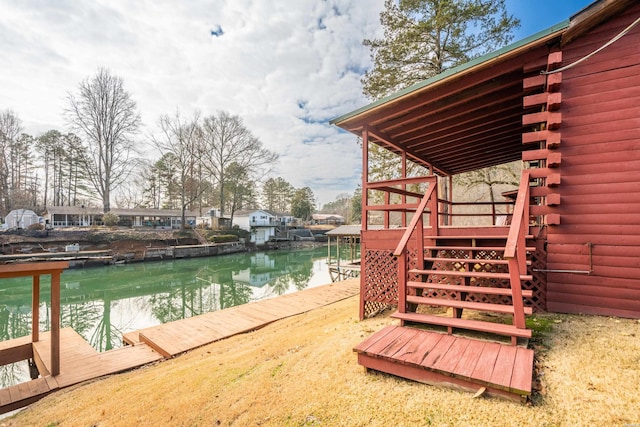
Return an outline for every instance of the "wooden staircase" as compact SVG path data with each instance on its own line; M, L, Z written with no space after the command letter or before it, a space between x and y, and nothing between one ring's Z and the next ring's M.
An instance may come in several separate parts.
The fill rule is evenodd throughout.
M447 327L448 334L452 334L456 328L512 337L513 344L519 338L531 338L531 330L517 327L515 319L517 307L523 305L522 298L532 298L532 290L520 290L520 304L514 304L514 295L510 282L509 261L503 257L508 237L506 233L502 236L465 236L445 237L439 236L433 239L435 245L424 247L424 267L409 269L407 273L406 290L406 306L404 312L400 310L391 316L402 320L402 325L413 324L427 324ZM514 319L511 325L492 321L461 318L465 310L476 312L487 312L510 315ZM421 306L450 308L450 315L446 316L418 312ZM532 280L532 276L518 273L520 282ZM532 313L531 307L522 307L523 314L528 315ZM533 252L536 248L528 247L527 252ZM526 261L525 265L530 265L530 261Z
M524 298L532 298L532 291L522 290L522 282L533 279L527 272L528 261L526 253L532 253L536 248L527 246L529 223L530 175L528 171L523 171L510 227L501 235L444 236L439 234L437 210L432 199L437 199L437 192L432 188L426 193L394 253L398 260L398 310L392 317L400 319L403 327L407 323L445 326L450 335L456 329L464 329L512 337L510 342L516 346L518 338L531 338L531 330L526 328L525 315L532 314L532 308L524 306ZM481 319L462 318L464 310L510 315L512 319L511 324L497 323L486 316ZM451 315L443 316L417 312L420 306L451 308ZM426 236L423 221L427 206L432 206L429 213L430 235ZM407 247L410 239L415 239L417 252L411 260Z
M522 282L533 279L526 272L530 263L526 256L535 249L527 245L530 215L529 203L531 175L524 170L509 227L475 228L464 230L440 227L436 180L429 181L429 186L402 235L393 253L397 266L397 312L391 316L401 320L401 326L390 325L374 334L353 349L358 355L358 363L367 368L438 386L447 386L524 402L532 392L533 350L518 345L518 338L531 338L532 332L526 327L525 318L533 309L524 306L524 298L532 298L532 291L522 289ZM510 344L452 334L456 328L511 337ZM445 326L448 334L408 326L417 324ZM447 315L432 314L420 309L425 306L447 308ZM472 311L486 314L472 318L462 315ZM493 320L510 318L511 324ZM494 312L497 316L486 316Z

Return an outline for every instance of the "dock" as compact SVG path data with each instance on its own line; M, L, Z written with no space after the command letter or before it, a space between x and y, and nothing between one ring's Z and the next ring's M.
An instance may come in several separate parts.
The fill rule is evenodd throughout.
M92 262L108 264L113 260L113 255L110 249L105 250L79 251L39 252L28 252L17 254L12 254L0 255L0 264L26 263L48 261L52 262L59 261L66 261L73 265L79 264L83 265L88 262Z
M156 326L125 334L123 338L124 342L132 346L143 344L147 345L167 358L172 357L201 346L238 334L255 330L275 321L300 314L357 295L360 287L359 278L312 288L281 296L233 307Z
M122 340L127 344L120 348L100 353L91 347L80 335L70 328L61 328L60 333L60 352L59 373L52 376L51 349L51 332L40 332L38 342L32 342L30 336L0 342L0 365L32 359L37 367L39 376L33 380L0 389L0 414L22 408L58 390L101 377L126 371L169 358L231 336L258 329L270 323L346 299L359 293L359 280L349 280L307 289L273 298L254 302L156 326L125 334Z

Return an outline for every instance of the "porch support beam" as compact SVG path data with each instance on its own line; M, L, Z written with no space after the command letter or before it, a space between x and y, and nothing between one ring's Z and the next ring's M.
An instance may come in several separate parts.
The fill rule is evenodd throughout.
M392 141L392 138L391 138L383 132L377 129L373 128L369 128L369 135L374 137L384 143L401 152L406 153L406 156L412 158L417 163L426 167L431 168L441 175L446 176L452 175L446 171L436 167L423 156L420 156L412 150L402 147L396 143Z

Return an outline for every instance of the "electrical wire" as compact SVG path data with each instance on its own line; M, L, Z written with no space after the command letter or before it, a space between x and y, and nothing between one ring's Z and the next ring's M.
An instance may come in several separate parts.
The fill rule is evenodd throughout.
M584 57L579 59L572 63L558 69L550 71L541 71L541 74L546 75L552 74L564 71L573 67L587 60L593 56L609 46L614 43L625 35L639 23L640 23L640 17L637 19L618 34L599 48Z

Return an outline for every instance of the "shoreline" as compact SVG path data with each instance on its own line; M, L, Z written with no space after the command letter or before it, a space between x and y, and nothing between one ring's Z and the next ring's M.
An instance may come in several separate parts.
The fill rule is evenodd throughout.
M199 240L196 232L190 230L184 234L174 230L96 229L80 230L59 230L33 231L23 230L18 233L8 232L0 233L0 263L35 262L45 260L70 261L70 268L78 268L164 260L165 259L183 259L215 256L233 253L277 250L281 249L294 250L292 249L326 246L327 242L307 241L280 241L258 246L241 242L212 243L204 244Z
M406 425L470 426L619 425L637 423L640 400L636 390L640 375L637 359L640 349L636 334L640 332L638 320L558 314L536 316L553 326L542 339L544 346L539 352L543 390L529 406L485 397L475 398L469 393L434 387L380 373L366 372L357 362L353 347L376 331L393 322L388 313L361 321L357 317L358 297L354 296L330 305L272 323L256 331L238 335L210 344L161 363L105 378L51 395L10 418L1 420L0 426L87 425L127 426L131 425L312 426L375 426Z

